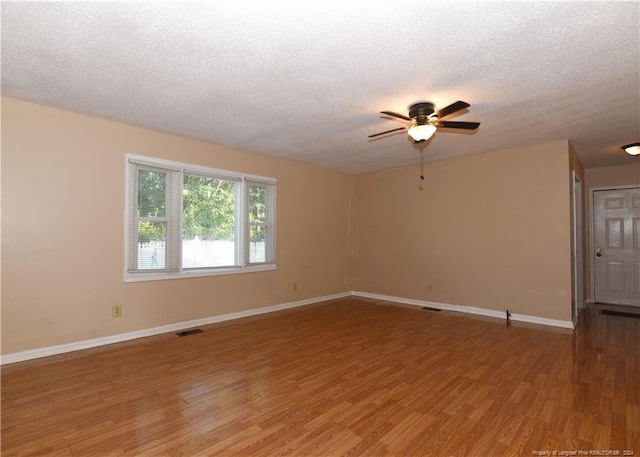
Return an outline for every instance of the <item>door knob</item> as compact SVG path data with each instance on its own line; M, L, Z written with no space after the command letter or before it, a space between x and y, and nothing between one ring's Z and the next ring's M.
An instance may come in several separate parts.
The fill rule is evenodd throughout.
M596 249L596 257L600 257L602 256L601 249L602 248L598 247Z

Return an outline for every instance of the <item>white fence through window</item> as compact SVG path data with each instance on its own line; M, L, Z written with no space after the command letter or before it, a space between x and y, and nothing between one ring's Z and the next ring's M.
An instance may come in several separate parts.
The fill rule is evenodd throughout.
M182 240L182 268L198 268L235 266L236 243L232 240L201 240L196 238L192 240ZM153 242L138 243L138 269L163 269L165 265L165 242L161 241L151 241ZM265 262L266 247L264 242L249 242L250 257L254 263Z

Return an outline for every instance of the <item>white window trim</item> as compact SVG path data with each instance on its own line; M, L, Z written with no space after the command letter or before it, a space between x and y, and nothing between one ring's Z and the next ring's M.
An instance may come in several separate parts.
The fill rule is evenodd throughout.
M193 278L276 270L276 244L275 224L277 179L273 178L202 166L163 159L159 159L135 154L127 153L125 157L125 195L124 230L124 282L136 282L160 280ZM236 180L240 182L242 198L238 199L237 203L240 216L238 222L238 236L241 241L238 245L236 254L240 260L240 265L229 267L220 267L188 269L183 269L181 265L177 271L128 271L128 267L131 261L134 238L133 231L129 225L132 206L135 202L129 195L130 182L129 163L133 163L154 168L164 168L185 173L199 174L224 179ZM248 259L249 228L248 215L248 187L250 183L273 185L273 194L271 198L271 211L269 224L272 231L271 242L267 244L267 248L272 254L274 260L269 262L249 264ZM182 209L180 206L180 228L179 232L182 233Z
M276 199L277 187L275 184L268 196L270 212L267 215L267 219L265 223L258 224L254 223L250 223L247 216L245 223L243 234L245 241L242 245L244 248L250 246L250 226L262 226L274 232L270 237L272 241L266 245L267 253L266 257L276 259L276 254L275 219L277 197ZM249 192L248 187L252 184L264 184L269 185L274 183L267 182L263 180L249 179L247 178L244 182L245 189L244 198L242 204L244 205L242 214L248 214L248 208ZM241 253L244 264L250 264L250 253L247 251ZM252 266L267 265L275 262L263 262L261 263L253 263Z

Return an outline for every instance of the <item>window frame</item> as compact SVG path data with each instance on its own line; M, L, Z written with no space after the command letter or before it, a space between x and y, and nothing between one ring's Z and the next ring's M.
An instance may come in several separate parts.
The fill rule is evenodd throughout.
M244 182L245 187L244 202L244 213L246 216L246 223L244 227L244 235L246 248L244 254L244 263L251 265L262 265L271 263L270 259L275 259L275 217L276 195L276 186L271 183L253 179L246 179ZM265 200L266 210L265 221L261 223L252 223L250 219L250 213L249 200L250 196L249 187L253 185L256 186L271 186L271 188L266 190L266 196ZM251 239L250 230L252 226L264 227L268 242L265 242L265 262L250 262L250 251Z
M134 282L202 277L276 270L276 207L277 179L261 176L134 154L125 153L125 198L124 221L124 282ZM183 202L184 174L196 175L234 181L238 182L236 198L236 232L237 236L236 251L237 265L220 267L197 267L183 268L182 263L183 215ZM137 264L138 229L133 227L141 218L137 214L138 179L136 171L138 167L158 171L172 171L178 173L173 184L167 186L167 200L179 201L179 207L173 209L178 225L174 238L169 239L171 235L167 227L166 245L177 259L177 268L152 270L134 270L129 267ZM265 250L266 258L264 262L249 263L250 230L249 215L249 188L252 184L269 186L269 196L267 200L267 221L268 229ZM179 193L179 197L169 195L170 189ZM165 218L171 218L166 213Z

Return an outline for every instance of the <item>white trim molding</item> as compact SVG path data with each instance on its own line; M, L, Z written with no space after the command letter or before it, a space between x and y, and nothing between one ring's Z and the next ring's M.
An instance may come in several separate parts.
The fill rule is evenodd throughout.
M470 306L466 306L449 304L391 296L354 291L352 296L392 302L416 306L433 308L443 310L483 316L501 319L505 319L505 312ZM522 314L510 313L510 320L548 326L570 329L574 329L574 323L571 321L558 320Z
M274 312L287 309L294 308L336 299L351 297L351 291L340 293L258 308L237 312L177 323L99 338L24 351L0 356L0 365L13 363L86 349L122 342L155 335L183 330L190 328Z
M456 305L377 294L355 291L349 291L340 293L258 308L182 322L125 333L99 338L40 348L0 356L0 365L8 364L102 346L165 333L169 333L201 326L274 312L352 296L359 297L423 307L429 307L438 309L501 319L505 318L505 312L469 306ZM571 329L575 328L573 322L512 313L511 320L536 324Z

